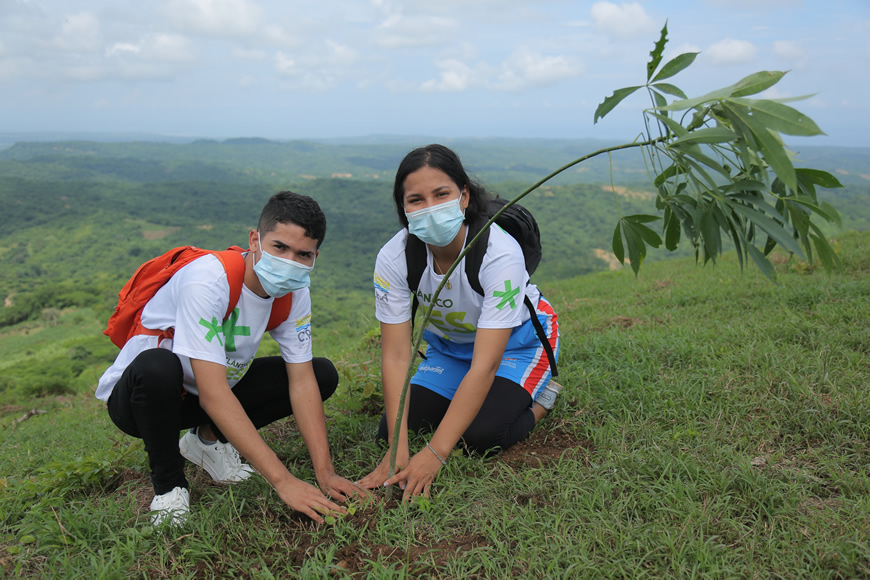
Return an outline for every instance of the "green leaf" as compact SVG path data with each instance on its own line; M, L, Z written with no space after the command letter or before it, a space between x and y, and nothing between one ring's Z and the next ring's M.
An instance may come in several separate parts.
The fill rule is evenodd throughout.
M680 222L676 215L672 212L671 213L670 219L666 221L665 232L665 246L667 250L672 251L676 250L680 240L681 233L680 226Z
M678 136L681 136L687 134L687 131L681 124L667 116L651 111L647 113L656 118L666 125L672 132Z
M628 249L628 254L632 269L636 276L645 257L646 253L646 246L641 236L634 229L636 226L628 222L623 222L623 232Z
M717 101L731 97L742 97L760 92L777 83L785 73L776 71L763 71L748 76L733 85L716 90L696 98L677 101L666 107L660 107L659 110L670 111L677 111L689 109L711 101Z
M631 226L643 239L646 243L654 248L657 248L661 246L662 241L659 235L652 229L644 225L636 223L632 223Z
M614 254L623 266L624 262L625 253L622 238L622 226L621 222L618 222L614 231L612 242L612 247Z
M657 107L666 106L667 102L666 98L659 92L653 90L652 93Z
M836 209L827 202L823 202L820 204L814 199L809 196L791 196L783 199L787 203L797 203L809 209L827 221L833 223L842 228L842 221L840 216Z
M785 72L777 71L760 71L745 77L733 85L734 90L730 96L733 97L743 97L761 92L775 85L784 76Z
M769 260L752 244L746 244L745 246L749 254L759 269L766 277L772 281L776 281L776 272Z
M766 215L748 206L734 202L726 201L725 202L730 208L744 216L747 220L763 230L779 244L793 253L804 259L804 253L792 236L777 222Z
M812 119L791 107L768 100L734 99L735 101L748 107L751 111L752 115L767 127L784 134L800 136L811 136L824 134Z
M836 177L825 171L808 168L799 168L795 170L798 178L802 182L806 182L826 188L842 188L843 186Z
M682 99L687 99L687 97L683 91L677 87L671 84L665 83L657 83L652 85L652 87L664 93L679 97Z
M703 214L700 225L700 231L705 251L705 262L712 258L715 264L715 259L721 251L721 241L720 230L712 211Z
M695 52L689 52L678 55L663 66L661 70L652 81L654 83L671 77L677 74L692 64L699 53Z
M722 107L727 113L738 120L749 130L758 149L775 174L789 187L793 190L797 190L797 177L793 166L782 145L765 126L749 115L745 107L735 103L725 102ZM744 138L748 137L745 133Z
M603 118L624 99L642 87L640 86L635 86L616 90L611 96L605 98L604 100L597 108L594 115L594 124L597 124L598 119Z
M737 135L730 129L721 126L708 128L698 129L678 138L669 145L673 146L690 143L695 144L701 143L705 144L729 142L736 139Z
M635 215L626 216L622 219L632 223L636 223L640 224L644 223L648 223L662 219L662 216L656 216L645 214L633 214Z
M818 257L826 271L830 275L834 269L835 263L840 267L839 258L835 253L826 239L820 236L812 235L811 237L817 252Z
M650 53L650 60L647 66L647 81L649 81L662 59L662 55L667 41L667 20L661 31L659 40L655 44L654 48Z

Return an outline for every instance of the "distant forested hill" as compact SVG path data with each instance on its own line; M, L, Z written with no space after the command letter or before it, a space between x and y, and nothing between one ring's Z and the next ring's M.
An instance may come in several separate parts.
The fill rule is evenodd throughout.
M198 141L188 144L143 142L117 143L82 142L20 143L0 152L0 312L0 327L32 317L48 307L91 306L107 315L119 287L141 262L172 247L188 244L217 249L230 244L247 245L247 236L269 194L286 188L317 198L328 217L328 232L313 279L316 314L321 325L372 324L370 278L377 249L399 229L391 198L392 177L400 159L413 145L407 142L370 145L359 143L274 142L256 138L223 141ZM570 170L567 175L527 197L524 203L534 213L542 227L544 259L534 279L540 283L610 267L609 244L618 215L654 211L652 193L640 155L633 152L614 155L613 179L616 193L609 186L610 172L606 157ZM452 141L466 163L493 193L511 198L554 168L602 146L602 142L480 139ZM801 160L836 173L847 185L846 191L824 193L842 211L847 229L870 230L870 149L815 149L803 150Z

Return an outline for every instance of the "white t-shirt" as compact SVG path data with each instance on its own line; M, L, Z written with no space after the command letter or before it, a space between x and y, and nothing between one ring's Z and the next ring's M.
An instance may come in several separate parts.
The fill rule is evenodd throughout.
M174 338L161 340L157 336L136 335L126 343L113 364L101 377L95 394L98 399L107 400L126 367L144 350L160 347L168 349L178 355L184 368L184 388L193 394L198 394L190 363L191 358L217 363L226 367L228 384L233 387L241 380L254 358L270 317L273 298L261 298L243 285L237 306L228 319L223 322L229 303L229 284L225 269L216 257L209 255L197 259L178 270L144 307L141 320L146 329L174 329ZM311 314L310 294L307 288L293 292L291 309L288 318L270 333L280 346L282 359L290 363L308 362L312 359L310 324Z
M490 227L489 240L478 277L485 296L477 293L471 286L465 273L464 258L451 275L449 282L441 291L427 329L439 337L460 344L474 343L477 328L497 329L518 327L530 317L528 310L523 304L526 294L535 305L541 295L536 286L529 284L521 248L516 240L498 226ZM409 321L411 312L411 292L407 282L407 271L405 249L408 231L404 228L382 247L377 258L374 276L374 285L376 300L376 318L382 323L395 324ZM432 253L427 249L427 264L420 281L417 294L421 311L431 303L431 297L444 277L434 272Z

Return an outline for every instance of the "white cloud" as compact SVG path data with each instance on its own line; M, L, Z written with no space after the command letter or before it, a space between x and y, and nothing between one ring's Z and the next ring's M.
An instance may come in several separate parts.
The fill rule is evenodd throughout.
M271 46L279 48L288 49L297 48L303 44L303 38L296 36L292 36L279 26L270 26L263 27L263 38L268 41Z
M194 57L190 49L190 41L183 36L172 34L157 34L144 37L138 44L128 43L117 43L106 51L106 56L122 59L129 59L133 58L145 62L174 63L182 63L191 61Z
M250 0L167 0L163 7L163 12L170 23L179 29L204 35L220 37L244 37L256 34L263 16L263 10L259 5Z
M241 89L245 90L254 87L257 83L256 79L248 75L243 75L237 82L237 86Z
M804 59L805 53L802 47L798 43L790 41L776 41L774 44L774 53L778 56L790 61L800 61Z
M87 12L81 12L66 17L62 26L60 35L55 38L53 43L56 47L66 51L83 52L94 52L99 51L102 43L102 38L100 22L94 15Z
M449 18L428 15L409 17L396 13L388 16L379 26L375 32L374 44L383 48L399 48L450 44L456 41L459 29L457 23Z
M233 58L240 60L244 60L259 61L267 59L267 55L263 50L251 49L235 48L232 53Z
M547 86L555 84L562 80L577 76L583 71L583 67L578 63L564 56L544 56L524 48L519 48L504 61L495 83L495 87L507 90L521 90L526 88Z
M293 81L294 85L311 90L320 91L331 88L350 75L359 57L358 53L349 47L327 39L322 46L315 46L311 53L300 55L296 57L286 54L282 50L277 52L274 59L275 70L280 76Z
M117 43L106 50L106 56L110 57L128 54L139 54L142 46L130 43Z
M755 57L757 53L757 48L751 42L727 38L711 46L707 49L706 54L714 65L722 65L739 64L751 62Z
M421 85L420 90L424 92L456 92L463 91L467 88L471 74L471 69L464 63L455 59L448 59L435 64L441 71L438 80L428 80Z
M590 14L595 27L612 38L623 39L629 39L648 34L655 31L656 25L652 19L646 12L643 6L638 3L624 3L619 5L609 2L604 1L593 4Z

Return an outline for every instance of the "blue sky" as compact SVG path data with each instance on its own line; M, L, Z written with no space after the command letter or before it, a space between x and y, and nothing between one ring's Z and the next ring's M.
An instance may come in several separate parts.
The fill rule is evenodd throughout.
M629 2L546 0L195 0L0 0L0 132L142 132L213 138L256 136L279 139L324 138L382 134L448 137L515 137L633 139L642 127L639 110L647 103L639 94L593 126L595 106L616 88L643 83L647 58L665 20L670 33L666 59L686 51L701 51L694 65L672 80L692 97L728 85L759 69L791 71L766 97L815 96L794 105L814 119L828 135L811 139L812 144L867 146L870 123L870 0L640 0Z

